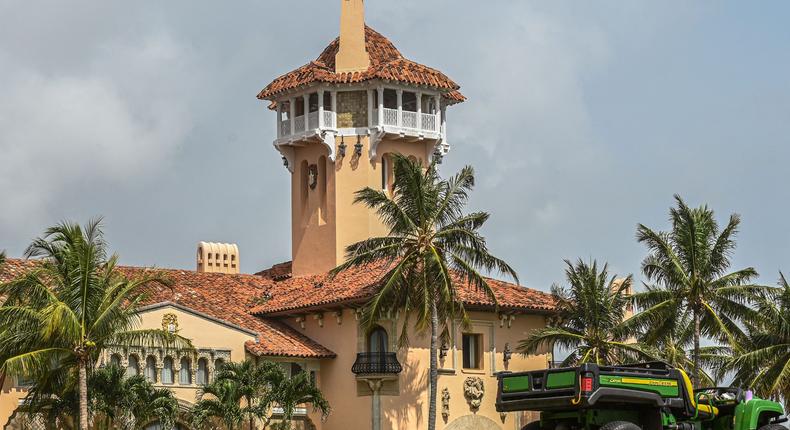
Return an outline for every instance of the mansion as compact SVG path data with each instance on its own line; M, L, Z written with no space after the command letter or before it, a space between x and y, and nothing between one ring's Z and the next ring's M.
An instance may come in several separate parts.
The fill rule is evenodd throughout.
M271 266L253 274L239 274L240 252L235 245L199 242L196 255L196 270L166 269L162 272L173 281L171 286L150 285L146 303L140 310L143 328L162 328L191 339L196 349L187 353L160 348L119 348L103 351L100 364L115 363L131 374L142 374L157 386L172 389L186 411L196 398L200 385L210 381L221 362L265 359L281 363L288 372L308 371L333 407L325 421L308 409L299 410L301 428L328 430L376 429L426 429L428 412L429 336L412 333L409 347L397 347L397 334L405 316L394 312L369 331L360 324L361 310L378 289L385 267L353 268L331 278L327 272L343 262L346 246L370 237L388 234L374 212L353 202L355 192L365 187L392 188L391 154L400 153L427 164L449 153L447 111L465 100L458 84L439 71L405 58L390 40L364 24L364 0L342 0L340 34L315 60L275 79L257 95L277 119L273 147L282 156L283 173L291 176L291 261ZM472 320L469 328L456 324L440 350L436 428L451 430L480 429L519 429L530 420L518 413L497 413L493 407L497 389L495 373L504 370L518 371L545 368L551 359L549 354L526 356L515 353L516 346L532 330L545 326L554 309L550 294L489 278L497 303L472 286L461 286L459 293ZM26 393L26 381L3 377L0 395L0 426L8 430L25 427L24 418L13 413ZM25 272L34 262L11 258L0 271L0 283ZM129 274L150 269L124 266Z

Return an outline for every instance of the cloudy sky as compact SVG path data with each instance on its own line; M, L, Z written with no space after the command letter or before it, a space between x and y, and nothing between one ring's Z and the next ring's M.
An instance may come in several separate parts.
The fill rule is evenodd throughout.
M765 282L775 282L779 270L790 270L790 2L764 1L758 6L740 2L630 1L578 1L368 0L367 23L394 41L406 57L440 69L460 83L469 101L450 110L448 124L452 151L441 168L448 174L471 162L478 172L478 187L471 205L493 213L486 232L493 250L517 267L523 284L544 289L563 278L563 258L607 260L614 272L637 273L645 251L633 238L637 222L664 229L674 192L694 205L709 203L723 221L733 211L744 217L734 264L756 266ZM47 226L63 219L82 221L103 214L109 241L126 264L192 268L197 240L237 242L240 246L242 270L249 273L289 258L289 177L272 145L275 118L254 95L273 78L316 57L338 33L339 1L320 0L204 2L188 0L121 2L0 1L0 247L15 257Z

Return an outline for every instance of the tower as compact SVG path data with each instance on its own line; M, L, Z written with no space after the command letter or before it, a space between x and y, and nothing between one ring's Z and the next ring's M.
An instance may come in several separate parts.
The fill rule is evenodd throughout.
M427 164L435 157L441 157L450 150L446 140L446 107L465 101L456 83L439 71L406 59L387 38L364 24L364 0L341 0L340 37L331 42L316 60L277 78L259 93L258 98L269 101L277 116L277 135L273 145L282 155L283 163L291 174L292 236L293 275L306 275L326 272L344 261L345 247L368 237L387 234L375 213L362 205L353 205L355 192L367 186L388 190L392 184L391 154L400 153Z

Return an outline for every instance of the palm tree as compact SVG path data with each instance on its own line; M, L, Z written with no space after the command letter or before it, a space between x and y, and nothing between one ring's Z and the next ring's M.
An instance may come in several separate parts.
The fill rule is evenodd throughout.
M192 348L188 340L161 330L138 329L140 318L136 310L144 297L141 287L149 282L165 282L156 272L145 272L133 277L124 276L116 267L117 255L107 256L107 245L103 238L100 220L93 220L83 228L73 223L62 223L48 229L43 237L35 240L26 251L26 257L43 257L34 268L18 278L0 286L0 295L7 298L0 309L0 370L11 375L26 375L36 380L52 374L69 375L63 369L76 369L79 395L79 415L80 429L88 429L88 376L101 350L111 345L154 345Z
M126 377L124 370L112 365L95 371L89 379L89 386L91 390L91 403L93 411L101 414L105 419L105 428L133 429L141 427L156 419L166 429L172 428L178 413L178 402L171 391L167 389L157 389L141 375Z
M279 374L283 372L281 367L275 363L267 361L257 364L249 359L242 362L232 362L223 364L215 376L215 380L230 380L236 385L238 393L244 401L246 407L240 410L249 420L249 430L254 429L255 418L263 419L272 402L271 381L277 378Z
M193 425L198 428L215 428L211 420L220 420L228 430L232 430L241 426L246 416L256 413L258 411L251 411L249 405L242 406L243 393L238 381L230 379L215 379L199 389L198 398L191 411Z
M659 339L663 333L673 333L676 327L688 319L693 327L693 345L692 364L694 385L698 387L700 380L700 339L703 335L713 337L737 348L737 339L744 335L737 322L754 317L756 312L748 306L747 296L763 288L749 283L758 273L752 267L730 272L730 259L736 245L734 238L740 223L740 217L736 214L731 215L728 224L720 230L713 213L708 207L690 208L679 196L675 195L677 207L670 209L671 232L656 232L641 224L637 225L637 239L648 247L649 253L642 263L642 272L654 284L646 285L646 291L634 294L634 302L644 310L637 318L648 332L651 339Z
M435 429L438 370L438 338L457 317L467 324L468 318L458 294L458 287L470 285L483 291L496 303L494 294L480 271L497 271L508 275L517 281L516 273L509 265L489 253L484 237L478 231L490 217L486 212L462 213L474 184L474 171L469 165L449 180L441 180L434 162L426 167L397 153L394 158L394 181L391 192L366 187L355 194L355 203L361 203L374 210L390 232L387 236L369 238L346 248L346 261L332 271L336 274L352 267L363 267L384 263L388 268L380 280L381 288L365 308L364 322L370 329L388 310L399 310L405 315L399 344L408 344L407 332L410 316L415 315L415 328L420 332L430 329L430 383L428 425L429 430Z
M780 273L780 288L754 298L758 317L746 322L748 337L740 353L735 353L725 369L733 372L734 382L754 389L758 395L784 402L785 410L790 410L790 285L785 277Z
M309 405L315 410L321 412L322 416L326 417L330 412L331 408L328 402L312 380L308 372L303 371L289 377L284 372L274 373L271 374L273 378L272 383L275 403L282 409L282 418L280 422L272 427L282 430L290 430L295 410L299 405Z
M630 341L632 333L626 319L630 299L627 293L631 289L632 281L631 275L621 280L615 275L610 277L606 263L600 270L596 261L589 264L579 259L575 265L568 260L564 260L567 266L565 271L569 289L555 284L552 289L558 311L556 323L532 332L518 345L518 351L525 354L534 354L549 348L559 347L570 351L561 366L570 366L588 362L609 365L629 361L646 355L636 342Z

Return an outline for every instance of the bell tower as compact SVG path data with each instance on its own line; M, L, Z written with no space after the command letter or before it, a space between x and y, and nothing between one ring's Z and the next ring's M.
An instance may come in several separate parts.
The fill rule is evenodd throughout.
M426 164L450 151L446 138L446 108L465 100L457 85L441 72L406 59L388 39L365 25L364 0L341 0L340 36L331 43L316 60L277 78L259 93L258 98L270 102L270 108L277 113L277 136L273 143L291 176L292 240L292 271L294 276L323 273L343 262L346 246L373 236L387 235L386 230L373 212L363 205L353 203L356 192L365 187L390 191L393 181L391 154L400 153Z

